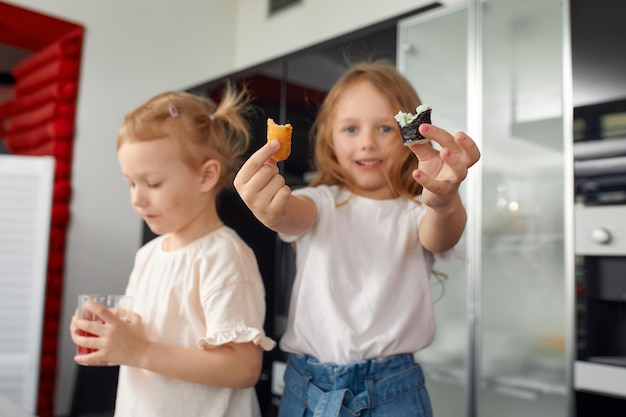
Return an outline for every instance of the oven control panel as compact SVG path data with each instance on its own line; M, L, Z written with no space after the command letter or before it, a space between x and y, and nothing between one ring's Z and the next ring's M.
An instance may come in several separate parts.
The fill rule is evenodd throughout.
M575 249L576 255L595 256L626 256L626 205L604 206L577 206L575 210Z

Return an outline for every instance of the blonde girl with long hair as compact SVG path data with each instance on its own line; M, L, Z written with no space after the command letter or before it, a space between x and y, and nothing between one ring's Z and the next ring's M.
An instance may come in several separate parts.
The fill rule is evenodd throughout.
M399 128L394 118L397 111L410 112L420 105L419 97L410 84L390 63L374 62L354 65L339 80L330 91L320 109L314 125L314 168L318 174L310 185L292 192L270 158L279 145L273 140L255 152L244 164L235 179L235 186L244 201L260 221L296 247L296 273L290 304L287 329L279 344L289 355L279 416L348 417L431 416L432 412L423 374L413 355L431 343L436 332L429 282L434 262L450 256L465 227L466 215L458 190L470 167L479 160L480 153L473 140L463 132L452 134L431 124L421 125L420 133L440 146L439 150L429 144L404 145Z

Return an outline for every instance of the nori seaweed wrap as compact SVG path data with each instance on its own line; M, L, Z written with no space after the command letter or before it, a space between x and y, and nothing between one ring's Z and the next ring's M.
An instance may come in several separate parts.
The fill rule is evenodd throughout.
M423 123L431 123L431 119L432 107L425 105L421 105L416 108L416 114L404 113L400 111L396 114L395 119L400 128L403 139L403 144L407 146L419 143L427 143L429 140L419 133L419 126Z

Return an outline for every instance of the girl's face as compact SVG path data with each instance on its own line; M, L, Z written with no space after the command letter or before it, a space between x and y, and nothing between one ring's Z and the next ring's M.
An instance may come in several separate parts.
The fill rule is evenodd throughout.
M206 211L209 200L201 190L202 180L202 173L200 168L195 172L178 157L179 152L172 140L165 138L143 142L126 142L118 149L118 157L123 175L129 183L132 205L135 210L146 222L152 231L157 234L172 233L183 237L188 235L193 236L194 225L200 220L202 213Z
M383 174L385 158L392 158L401 151L402 141L399 128L393 117L397 112L383 94L370 83L366 81L360 81L350 87L338 101L332 128L332 138L337 159L340 165L351 177L354 181L356 186L355 193L372 199L388 199L394 196Z

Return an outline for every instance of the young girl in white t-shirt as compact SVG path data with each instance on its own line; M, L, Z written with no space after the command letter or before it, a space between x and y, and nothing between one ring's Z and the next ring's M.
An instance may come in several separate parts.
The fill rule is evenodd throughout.
M421 103L411 84L391 65L383 63L362 63L352 67L331 89L319 111L314 127L314 167L318 174L309 187L292 192L270 157L280 147L276 140L269 142L249 158L235 178L235 186L244 201L262 223L296 246L296 276L293 286L286 332L280 342L281 348L290 353L279 413L281 417L306 416L431 416L432 412L421 368L414 361L413 354L431 343L436 332L429 283L434 261L449 254L462 235L466 221L466 214L458 190L470 167L479 160L480 153L474 142L463 132L453 135L431 124L422 125L419 132L442 147L438 151L428 143L405 146L394 117L398 111L409 112Z
M260 411L254 388L262 367L262 351L272 349L275 343L264 334L263 325L266 311L264 287L254 253L234 231L222 223L216 208L217 195L231 183L235 171L249 144L249 132L243 115L249 107L247 95L228 86L218 107L212 100L187 93L171 92L157 95L127 115L117 137L118 157L122 173L129 185L132 206L155 234L160 235L139 249L126 291L133 299L133 315L129 322L121 321L103 307L93 303L84 305L105 323L72 318L71 329L72 339L77 345L97 350L93 353L76 355L75 360L79 365L121 364L115 411L115 417L173 416L214 417L259 417ZM79 336L78 330L89 332L99 337Z

